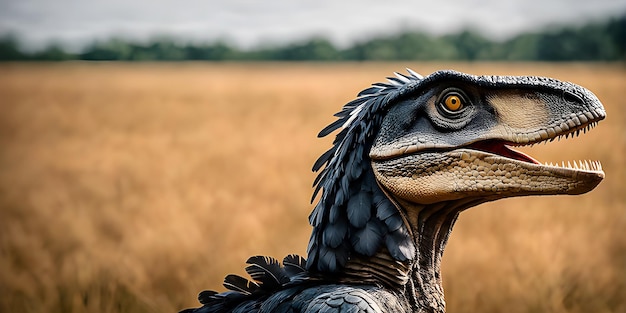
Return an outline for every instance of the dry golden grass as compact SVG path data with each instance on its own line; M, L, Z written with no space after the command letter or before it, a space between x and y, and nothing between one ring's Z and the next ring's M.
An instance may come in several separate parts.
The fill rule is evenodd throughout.
M201 289L219 289L223 276L231 272L242 274L246 257L259 253L281 258L288 253L304 254L310 229L307 220L313 175L309 166L330 145L331 139L315 139L316 132L334 119L331 115L363 88L408 65L425 74L440 68L452 68L476 74L528 74L549 76L578 83L594 91L605 104L609 116L599 127L582 137L531 148L531 153L542 161L601 159L608 177L594 192L580 196L534 197L505 200L477 207L462 214L444 256L443 273L449 312L626 312L626 165L626 118L624 102L626 70L622 64L386 64L213 64L191 63L171 64L61 63L57 64L5 64L0 66L0 312L173 312L197 304L195 296Z

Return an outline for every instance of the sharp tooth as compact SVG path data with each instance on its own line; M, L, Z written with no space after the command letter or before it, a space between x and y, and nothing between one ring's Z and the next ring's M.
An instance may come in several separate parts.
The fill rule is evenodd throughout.
M568 168L572 168L572 166L569 160L567 163L568 164Z
M577 163L576 162L575 160L573 163L574 170L575 169L579 169L579 167Z
M585 162L585 167L588 171L589 169L589 164L587 160L583 161Z

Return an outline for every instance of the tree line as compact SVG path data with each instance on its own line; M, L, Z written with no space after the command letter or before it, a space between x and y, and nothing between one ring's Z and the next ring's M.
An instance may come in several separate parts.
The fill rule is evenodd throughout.
M69 52L60 45L53 44L42 50L33 52L26 52L21 49L18 38L13 35L0 36L0 61L51 61L74 60L105 61L171 61L194 60L221 61L360 61L375 60L379 61L406 60L462 60L545 61L626 61L626 15L580 26L569 26L549 29L541 32L524 33L504 41L492 41L474 30L465 30L454 34L434 36L418 31L404 31L397 34L372 38L341 49L326 39L321 37L284 45L243 50L222 41L202 44L192 43L183 44L172 38L162 38L143 43L120 39L95 42L87 46L79 52Z

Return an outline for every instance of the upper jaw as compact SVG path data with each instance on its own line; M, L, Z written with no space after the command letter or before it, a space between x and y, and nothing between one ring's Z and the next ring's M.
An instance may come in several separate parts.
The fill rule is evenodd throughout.
M520 131L507 126L499 126L482 135L473 141L469 142L461 146L479 146L491 141L497 141L510 146L522 146L533 145L541 142L559 140L564 137L576 137L595 127L599 121L604 119L606 115L605 110L601 107L578 113L573 113L542 128L529 131ZM450 150L456 147L448 142L434 142L420 139L409 142L405 142L396 146L380 147L376 146L372 148L369 155L372 160L382 160L395 158L403 155L416 153L427 150Z

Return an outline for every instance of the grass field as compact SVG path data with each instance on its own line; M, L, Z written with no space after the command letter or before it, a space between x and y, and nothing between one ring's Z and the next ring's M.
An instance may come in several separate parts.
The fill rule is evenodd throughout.
M626 312L626 67L622 64L573 64L439 63L223 64L185 63L175 64L59 63L51 64L0 64L0 312L171 312L197 305L196 294L203 289L223 289L220 282L227 273L242 274L246 257L260 253L280 258L292 252L304 255L310 230L307 219L312 206L309 202L314 174L309 170L315 159L330 146L332 138L316 139L317 131L335 119L331 116L362 89L407 66L425 74L441 68L451 68L475 74L543 75L574 82L590 88L604 103L609 117L585 136L524 149L542 161L600 159L607 177L593 192L579 196L533 197L504 200L474 208L461 215L444 256L443 273L448 312Z

